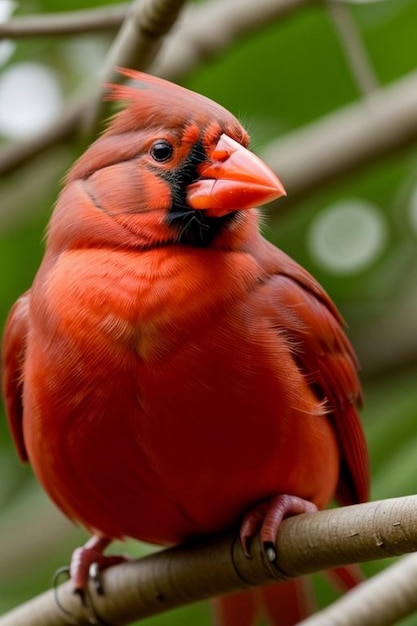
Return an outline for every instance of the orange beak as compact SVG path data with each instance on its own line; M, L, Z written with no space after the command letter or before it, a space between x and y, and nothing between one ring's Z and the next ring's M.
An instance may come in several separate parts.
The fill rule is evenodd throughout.
M262 160L226 134L222 134L211 154L208 162L202 164L199 169L200 178L187 187L187 202L193 209L204 210L209 217L220 217L233 211L247 209L262 205L287 194L280 180Z

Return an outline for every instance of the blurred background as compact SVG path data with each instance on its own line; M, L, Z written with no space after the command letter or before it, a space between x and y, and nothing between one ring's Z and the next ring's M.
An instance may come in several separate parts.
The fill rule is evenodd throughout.
M417 482L417 71L417 2L413 0L361 0L318 2L282 0L254 3L242 1L240 10L233 13L232 0L203 0L192 5L151 69L214 99L239 116L252 135L252 147L278 172L288 190L288 198L265 210L265 235L312 272L329 292L347 321L350 337L359 355L366 401L363 417L371 454L373 500L415 493ZM72 101L87 91L96 78L116 31L124 5L105 0L27 0L23 2L0 0L0 328L13 302L31 283L43 253L43 233L66 171L85 146L86 139L72 128L44 144L38 142L54 123L59 129ZM47 500L28 468L19 464L2 412L0 426L0 613L49 588L53 571L67 562L72 549L87 537L63 518ZM69 12L87 9L107 10L113 17L107 25L90 32L61 32ZM209 605L201 604L140 622L156 626L190 623L209 625ZM56 20L53 32L34 35L33 25L53 10ZM6 37L8 20L29 24L29 33ZM141 555L152 548L133 543L116 549ZM331 593L316 577L320 602L328 602ZM365 565L370 575L389 562ZM251 16L250 3L257 5L257 15ZM401 624L415 624L413 618Z

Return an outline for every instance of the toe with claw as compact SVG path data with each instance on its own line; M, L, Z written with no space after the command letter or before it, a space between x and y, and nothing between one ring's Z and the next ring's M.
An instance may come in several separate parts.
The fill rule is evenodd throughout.
M251 558L250 544L256 533L260 532L260 539L267 559L272 563L276 560L276 556L275 544L278 531L283 519L287 517L304 513L310 513L318 511L316 505L309 501L293 495L281 494L258 504L245 515L240 530L240 541L244 555L248 558Z
M98 595L104 595L104 590L101 576L101 572L109 567L126 561L127 557L119 555L104 555L103 553L106 548L112 541L105 537L93 536L85 545L75 550L72 555L70 567L70 577L74 586L74 592L80 595L82 601L90 579L93 583L95 590Z
M60 609L69 617L73 617L71 613L66 609L62 605L58 598L58 581L62 574L66 574L71 579L74 592L80 599L82 606L86 608L91 614L90 623L102 626L107 626L107 624L98 614L95 609L88 587L90 580L97 595L102 596L105 592L101 574L103 570L114 565L127 561L128 557L120 555L104 555L103 552L111 542L111 539L105 537L93 536L85 545L74 550L69 567L60 568L55 574L53 583L56 602Z

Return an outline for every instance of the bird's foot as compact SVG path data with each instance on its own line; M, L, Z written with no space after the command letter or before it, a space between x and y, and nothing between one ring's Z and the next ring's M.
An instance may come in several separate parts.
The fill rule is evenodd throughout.
M245 515L240 530L240 541L244 555L248 558L251 558L250 543L254 536L259 532L262 545L267 558L271 562L276 560L276 553L275 544L278 531L282 522L285 517L306 513L317 512L317 507L313 503L296 496L281 494L258 504Z
M70 617L74 617L71 612L66 609L62 605L58 598L58 581L62 574L66 574L71 579L74 593L80 598L81 603L90 613L90 623L102 626L107 626L107 624L99 615L95 609L89 590L89 582L91 581L97 595L104 595L105 592L102 579L101 572L111 566L127 561L130 557L119 555L104 555L103 553L107 546L111 543L110 539L103 537L93 536L85 545L74 550L69 567L62 567L55 573L53 585L54 586L56 603L63 612Z
M69 572L74 588L74 592L80 596L82 603L90 580L92 582L95 590L98 595L104 595L104 590L101 573L105 569L112 566L127 561L128 557L120 555L104 555L103 553L107 546L111 543L110 539L103 537L93 536L85 545L74 550L71 560Z

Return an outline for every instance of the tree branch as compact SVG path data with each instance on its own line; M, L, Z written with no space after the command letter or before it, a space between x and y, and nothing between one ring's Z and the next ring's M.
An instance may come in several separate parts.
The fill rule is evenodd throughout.
M112 7L101 7L93 9L84 9L76 11L61 12L27 17L17 17L7 22L0 24L0 38L16 38L46 36L58 36L100 31L106 30L115 31L121 26L129 9L130 3L125 3ZM251 15L255 22L255 27L265 22L264 13L269 14L272 19L294 10L304 5L317 4L326 0L260 0L258 10L254 10L253 3L234 0L224 2L217 0L213 2L209 0L204 3L190 8L190 16L185 23L186 32L192 35L192 21L197 16L198 21L204 26L204 17L214 18L218 10L225 17L228 24L231 18L239 17L237 26L240 30L242 23L246 23L247 29L254 30L250 19ZM192 38L193 45L198 45L198 38ZM215 29L219 26L219 22L215 20ZM202 34L206 36L206 29L202 28ZM338 0L346 3L352 0ZM240 9L236 15L236 7ZM231 26L233 28L233 18Z
M16 17L9 21L0 23L0 38L22 38L66 35L107 31L114 32L121 26L129 7L129 2L113 6L109 6L92 9L85 9L77 11L70 11L29 16L30 17Z
M368 53L365 46L358 28L350 12L349 7L344 4L330 2L328 5L328 11L336 32L337 32L347 63L354 78L360 93L365 96L373 92L378 86L378 81Z
M357 626L389 626L396 623L401 619L409 615L417 609L417 554L411 554L384 570L342 597L324 610L300 622L298 626Z
M94 608L105 621L121 625L180 606L218 595L229 593L256 585L262 585L344 564L379 559L417 550L417 496L409 496L293 517L284 521L276 542L277 562L272 564L266 559L257 538L252 547L252 560L245 559L234 534L196 544L171 548L142 559L111 568L103 576L106 593L103 597L94 595ZM0 619L0 626L62 626L73 623L74 618L85 624L88 616L72 592L70 583L64 583L58 589L59 601L72 615L71 619L58 608L54 594L50 591L11 611Z
M38 16L16 17L10 21L0 24L0 38L20 38L67 35L85 33L91 33L99 31L107 31L114 32L121 26L129 7L129 3L121 3L116 6L109 6L73 11L43 14ZM305 0L301 2L297 0L275 0L274 4L280 12L280 6L286 6L302 4L314 3L315 0ZM368 4L381 2L385 0L327 0L329 3L346 4ZM239 7L245 9L243 1ZM251 10L249 2L245 7ZM322 2L326 0L316 0L316 2Z
M285 203L295 201L322 185L332 182L364 165L382 158L414 144L417 137L417 72L413 72L401 79L371 94L367 99L340 109L317 121L272 142L263 151L262 156L283 181L288 193Z
M114 29L121 24L124 17L128 16L107 56L99 77L102 83L111 80L112 71L115 66L125 65L145 69L158 49L161 37L170 29L185 0L146 0L123 6L78 11L26 18L16 18L0 26L0 37L12 36L16 37L66 34L100 30L113 24ZM213 0L190 6L175 32L169 39L152 66L152 72L173 80L190 71L202 60L218 55L240 38L274 20L278 21L290 16L302 7L320 4L322 0L261 0L257 2L237 0ZM7 174L56 143L66 140L78 131L82 118L84 130L94 128L101 111L99 104L103 86L95 85L88 93L76 96L69 104L62 117L42 135L0 150L0 175ZM154 19L153 13L164 18Z
M88 88L88 92L79 94L70 101L61 118L41 135L0 150L0 175L7 174L56 143L67 140L77 133L82 122L84 131L95 126L101 110L98 106L103 83L110 80L114 67L133 64L138 69L144 69L158 49L159 39L174 22L184 0L146 0L123 6L123 15L132 10L107 55L99 76L101 83ZM176 34L164 49L159 75L171 78L194 67L212 44L206 39L209 31L216 32L224 22L223 33L227 32L226 41L220 41L220 47L212 50L212 54L219 53L237 37L254 30L273 18L282 18L303 5L310 4L312 0L262 0L255 7L253 2L242 3L238 0L227 1L213 0L190 8ZM10 29L16 21L15 31L35 34L43 29L49 29L49 34L55 28L54 34L59 34L64 26L65 14L16 19L0 26L0 35L10 35ZM96 13L97 24L107 20L109 16L105 9L88 10L87 19L91 26ZM76 30L83 21L86 11L70 12L70 23ZM188 42L185 54L182 39ZM161 8L167 17L161 16ZM239 19L234 27L237 15Z
M76 95L68 105L62 117L47 130L37 137L0 150L0 174L7 174L56 143L66 140L78 132L82 123L85 133L92 132L99 116L104 83L112 79L115 66L126 65L138 68L144 68L156 51L163 36L172 25L186 0L135 0L131 5L125 21L107 55L99 75L97 83L89 87L87 92Z
M301 8L308 6L317 6L322 0L258 0L254 2L250 0L212 0L204 3L190 5L182 20L171 35L166 41L164 47L151 67L151 72L174 81L188 73L203 61L218 56L233 44L244 36L272 23L283 20L291 16Z
M186 0L134 0L116 37L105 58L95 83L92 87L88 103L84 110L82 124L85 132L89 134L95 134L98 124L102 118L105 105L103 98L105 83L119 79L115 68L122 66L140 70L146 68L157 53L164 35L170 30L177 19Z

